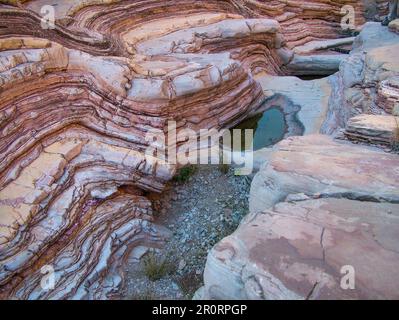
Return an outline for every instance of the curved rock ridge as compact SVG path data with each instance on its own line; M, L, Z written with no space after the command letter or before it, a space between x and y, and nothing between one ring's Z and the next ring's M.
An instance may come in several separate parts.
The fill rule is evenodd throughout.
M137 2L133 1L105 0L75 1L64 0L58 1L55 13L57 29L53 30L41 30L40 25L41 6L52 3L46 0L20 1L18 7L15 1L4 1L9 5L1 5L0 12L1 21L0 38L11 34L23 36L37 36L37 32L43 37L59 42L69 47L85 51L94 54L103 54L123 55L128 53L124 50L123 40L126 36L142 29L145 24L152 23L152 27L156 27L157 21L167 18L176 18L175 27L166 27L163 32L168 33L173 30L183 29L193 24L182 22L182 16L204 14L204 20L220 20L215 15L222 14L245 18L267 18L277 20L282 26L282 30L290 48L315 40L336 38L342 34L340 23L342 18L341 8L346 5L352 6L356 13L356 25L360 26L365 22L363 12L366 5L361 1L350 0L332 1L325 0L288 2L280 0L268 3L252 0L214 0L205 2L189 0L169 0L165 1L151 0ZM197 24L203 24L202 19L198 19Z
M303 137L290 137L276 145L265 157L265 161L252 182L250 197L250 213L234 233L217 244L209 254L204 274L204 286L198 293L197 298L214 299L398 299L397 287L399 280L396 270L399 254L396 246L399 228L399 157L368 146L358 146L345 142L338 142L325 135L308 135ZM355 272L355 288L342 287L343 269L348 267Z
M399 279L397 275L398 253L397 249L399 200L399 159L394 147L397 143L399 94L397 79L399 74L397 55L399 36L379 23L367 23L353 43L353 49L340 63L339 72L324 79L306 81L293 77L279 77L261 74L255 75L267 97L281 95L301 108L297 116L304 124L306 136L287 138L272 148L259 150L256 161L259 171L253 179L250 196L250 212L233 234L219 242L209 254L204 274L204 286L197 293L196 298L215 299L397 299ZM307 54L340 41L311 42L295 51ZM343 279L348 272L354 275L351 287ZM313 133L322 133L336 136L337 140L330 136Z
M250 211L255 213L271 207L276 203L284 199L291 193L318 194L323 197L342 197L359 200L399 203L399 197L399 174L398 169L399 159L397 155L366 147L358 147L348 143L335 141L331 137L322 135L309 135L302 137L290 137L276 145L270 157L265 162L259 173L255 176L251 188Z
M241 64L223 53L207 54L178 54L171 56L125 58L97 56L66 48L47 39L11 37L0 40L0 77L1 143L0 204L1 208L0 239L1 254L0 291L2 297L25 298L106 298L121 286L122 278L116 274L134 245L161 246L166 236L159 226L153 225L150 204L141 196L125 196L113 199L128 185L134 193L161 192L166 182L173 177L175 166L164 163L164 159L144 154L150 142L146 140L146 135L151 129L166 130L168 120L176 120L178 129L185 127L193 129L222 128L239 122L256 109L262 102L262 93L259 86ZM55 289L45 292L40 288L42 275L39 270L50 264L58 276ZM78 244L89 246L84 251Z
M396 105L399 105L399 76L392 76L381 82L378 88L378 105L382 107L388 114L392 114Z

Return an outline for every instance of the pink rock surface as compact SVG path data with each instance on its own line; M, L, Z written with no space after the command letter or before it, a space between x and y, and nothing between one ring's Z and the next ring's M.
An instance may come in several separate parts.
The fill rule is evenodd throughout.
M349 143L335 141L328 136L310 135L303 137L291 137L277 144L265 157L265 162L252 181L250 197L250 213L234 233L217 244L208 256L204 277L204 286L198 293L198 298L209 299L397 299L399 279L396 271L399 260L399 252L396 245L399 234L399 156L364 146L360 147ZM354 273L355 288L348 290L340 285L348 265Z
M326 198L322 199L278 203L272 208L246 218L237 231L217 244L209 255L204 276L203 298L224 299L393 299L398 299L399 278L396 271L399 260L399 254L396 243L399 232L399 204L365 202L345 199ZM354 267L354 290L341 287L341 280L347 273L345 266Z

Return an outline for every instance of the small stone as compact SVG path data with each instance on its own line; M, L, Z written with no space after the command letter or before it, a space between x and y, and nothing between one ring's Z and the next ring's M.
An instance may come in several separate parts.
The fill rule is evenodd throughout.
M299 193L297 194L291 194L286 197L286 202L290 202L303 201L311 199L305 194L303 193Z
M178 270L181 271L186 267L186 263L184 259L181 259L178 266Z

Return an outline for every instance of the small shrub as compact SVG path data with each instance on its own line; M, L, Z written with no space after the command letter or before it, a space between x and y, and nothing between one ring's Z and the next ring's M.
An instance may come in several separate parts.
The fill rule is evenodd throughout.
M224 163L220 164L219 165L219 171L224 174L227 174L229 171L229 165L227 164L222 164Z
M174 180L180 183L183 183L188 181L188 180L197 170L196 166L192 165L190 165L180 169L177 174L174 178Z
M160 279L169 274L172 270L172 268L168 258L162 257L159 256L154 253L148 253L143 259L144 272L148 279L152 281L156 281Z

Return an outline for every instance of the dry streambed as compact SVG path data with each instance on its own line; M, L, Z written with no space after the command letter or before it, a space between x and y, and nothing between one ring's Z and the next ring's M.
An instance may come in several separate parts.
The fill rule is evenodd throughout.
M133 253L127 268L126 285L122 296L127 299L190 299L196 290L201 287L204 268L208 252L215 244L235 230L243 217L248 213L248 199L251 180L248 176L235 176L232 168L209 165L184 168L161 196L154 196L154 206L157 224L165 226L170 230L171 236L163 249L155 251L137 250ZM136 259L142 255L140 262Z

